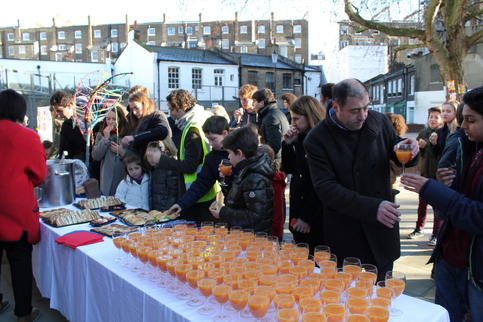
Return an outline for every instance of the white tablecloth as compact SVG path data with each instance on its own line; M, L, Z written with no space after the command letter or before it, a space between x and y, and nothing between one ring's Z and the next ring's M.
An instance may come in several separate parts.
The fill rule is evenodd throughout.
M208 317L197 314L198 308L190 307L183 301L176 299L175 294L170 293L145 279L139 277L128 269L115 262L114 258L119 254L110 237L105 237L103 242L79 247L74 250L66 246L55 243L55 239L69 232L77 230L88 230L93 227L87 224L83 224L60 228L54 228L41 223L41 242L34 247L33 258L33 269L38 287L43 297L50 298L50 307L59 310L70 322L83 321L89 322L104 321L128 322L147 321L211 321L213 317L219 313L219 304L217 314ZM405 313L400 317L391 317L390 321L399 321L424 322L437 321L444 322L449 321L448 312L440 306L402 294L396 301L396 306ZM236 312L224 311L232 316L232 321L236 320ZM266 315L274 317L274 313ZM252 319L242 319L248 321Z

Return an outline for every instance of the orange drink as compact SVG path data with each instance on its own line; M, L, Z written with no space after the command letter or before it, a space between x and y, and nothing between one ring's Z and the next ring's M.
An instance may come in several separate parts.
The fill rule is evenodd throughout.
M389 311L387 308L375 306L371 306L366 310L366 314L369 319L370 322L387 322L389 319Z
M259 285L268 286L273 286L276 282L274 276L270 275L261 275L259 279Z
M166 262L166 267L169 274L174 277L176 276L175 269L176 260L171 259Z
M245 256L250 262L256 262L258 258L260 258L262 255L259 250L247 250Z
M369 302L367 299L359 298L349 298L346 300L346 304L348 312L352 314L364 314L365 312L369 306Z
M295 309L289 308L283 308L277 312L277 321L280 322L298 322L300 317L299 311Z
M239 274L225 274L227 275L223 276L223 283L231 286L233 290L237 290L238 288L238 283L240 279L241 281L241 275Z
M283 243L281 249L287 251L291 252L295 249L295 245L293 244L287 243Z
M244 273L245 269L246 268L232 265L230 269L230 273L234 274L238 274L242 275Z
M286 282L294 284L294 285L298 283L298 278L296 275L290 274L285 274L278 276L278 277L276 281L279 282Z
M405 288L406 284L403 280L395 279L386 279L386 287L392 288L395 292L395 297L399 297L403 292Z
M232 251L235 253L235 257L238 257L240 254L242 250L242 247L240 246L230 246L232 245L228 246L228 245L226 246L227 250Z
M296 265L297 265L299 261L303 260L307 260L308 258L308 253L303 252L293 252L292 254L291 252L290 258L293 264Z
M213 294L215 299L218 303L223 304L227 303L229 300L229 295L231 291L231 287L229 285L225 285L221 284L223 285L217 285L213 287Z
M121 242L121 247L124 252L128 254L130 253L129 251L130 247L130 243L131 244L135 242L132 240L127 239L122 241Z
M356 280L359 274L362 270L362 268L358 266L352 265L346 265L343 267L343 271L351 274L352 276L352 280Z
M140 244L136 242L134 242L129 244L129 252L133 257L137 258L137 248L138 248Z
M375 284L377 280L377 276L376 274L372 272L368 272L364 271L365 272L360 272L359 275L358 279L364 281L368 281L372 283L373 284Z
M290 261L278 261L277 263L278 269L280 274L289 274L289 268L293 266L292 262Z
M334 261L329 260L325 261L322 261L318 263L322 271L325 267L325 269L336 269L337 267L337 263Z
M320 280L314 279L304 279L306 280L302 280L299 282L299 286L304 286L309 287L313 290L314 294L318 292L320 288Z
M219 168L220 172L225 176L228 176L232 169L232 166L224 166Z
M204 273L200 271L195 270L191 270L186 273L186 277L188 284L191 288L196 289L198 286L198 281L204 278Z
M187 278L186 275L188 270L192 268L191 267L189 264L179 264L175 266L175 273L178 279L181 283L185 283L187 282Z
M135 251L137 251L137 255L140 261L144 264L145 264L149 261L148 254L148 252L152 249L149 247L140 247Z
M299 302L301 293L306 292L310 292L312 295L313 296L315 295L312 289L313 288L308 287L301 286L297 287L293 290L293 294L295 298L297 303Z
M396 153L397 159L398 157L399 162L403 163L407 163L411 159L412 151L397 150Z
M209 232L205 230L205 231L200 230L198 231L197 231L196 235L196 239L199 241L207 241L207 238L209 234Z
M295 298L293 295L289 294L275 294L273 299L275 307L279 310L283 308L293 308L295 305Z
M391 300L383 297L376 297L371 299L371 305L373 306L377 306L389 308L391 307Z
M174 231L174 229L172 228L165 228L161 231L166 235L164 236L172 236Z
M224 256L225 262L229 262L233 261L236 257L236 255L235 251L230 250L226 250L222 252L222 256Z
M293 266L289 268L289 273L294 275L298 277L299 280L301 280L307 277L308 275L308 271L306 267L300 266Z
M296 264L299 266L307 268L308 274L313 273L315 266L315 262L311 260L301 260Z
M325 317L322 313L316 312L307 312L302 315L302 322L325 322L327 321Z
M275 291L273 287L269 286L257 286L253 291L254 294L263 295L267 295L269 298L271 303L272 302L275 295Z
M204 249L207 247L207 242L205 241L200 240L192 242L192 246L195 248L199 248Z
M230 302L235 310L239 311L243 310L246 306L248 301L249 293L243 290L232 290L229 294L229 298Z
M130 234L129 233L128 238L131 240L137 241L140 236L141 238L142 234L143 233L138 232L134 232Z
M344 290L348 289L350 287L352 280L352 275L349 273L341 271L340 271L336 273L334 277L335 279L339 279L343 280L345 284L344 286Z
M154 245L155 239L153 238L145 238L143 241L144 245L150 247L152 247L153 243Z
M224 227L219 227L221 228L215 228L215 233L220 236L224 240L226 236L228 233L228 228Z
M342 280L336 279L327 279L324 284L324 288L325 290L329 290L338 291L339 293L342 292L345 286L345 284Z
M202 232L203 232L207 235L206 236L210 235L214 233L214 227L212 226L202 226L199 231Z
M395 296L395 292L392 288L384 287L379 287L377 288L376 289L376 293L377 297L380 297L385 298L391 301Z
M148 255L148 259L151 266L156 267L157 265L156 261L156 257L159 255L157 250L150 250L147 255Z
M345 318L346 312L344 305L340 304L330 303L332 304L326 304L324 307L324 315L326 316L327 320L327 321L336 322L344 322Z
M263 257L258 259L257 262L260 265L276 265L276 256L274 256L272 257L273 254L269 252L263 252Z
M248 292L249 292L255 288L257 285L258 287L258 281L250 279L242 279L238 281L238 289L247 291Z
M223 282L223 276L226 275L226 271L224 269L216 268L208 271L208 278L211 278L215 280L217 284L222 284Z
M197 227L187 227L185 230L185 235L194 236L196 236L197 230L198 232Z
M322 304L320 300L314 298L308 297L309 298L304 298L300 299L299 303L299 307L302 313L307 312L320 312L322 308Z
M366 290L368 297L372 297L374 286L371 282L367 281L360 280L355 282L355 287L362 288L366 289Z
M114 237L113 242L116 248L121 249L121 242L125 240L127 240L127 238L125 237L117 237L119 238L115 238Z
M254 294L256 295L251 295L248 300L248 304L250 311L255 318L259 319L263 318L266 314L270 305L270 298L266 295L262 295Z
M205 277L209 276L208 275L208 271L215 268L215 265L212 263L202 263L197 265L197 270L203 271L205 273Z
M293 294L294 288L294 284L286 282L279 282L275 283L275 290L277 294Z
M318 263L322 261L330 260L330 253L328 252L315 252L314 255L314 260Z
M210 278L204 278L199 280L197 285L200 292L203 296L208 297L212 295L212 292L213 288L216 284L215 280L214 280Z
M212 255L214 256L209 257L209 262L214 264L216 269L220 267L220 264L223 260L222 256L216 255Z
M243 273L243 277L246 279L251 279L257 281L257 284L259 279L262 274L260 271L256 270L250 270Z
M364 288L354 287L346 290L346 297L349 298L367 298L367 290Z
M192 269L198 269L198 265L203 263L205 262L203 257L199 256L193 256L188 259L188 263L192 265Z
M260 267L260 271L265 275L276 275L278 271L278 267L275 265L261 265Z
M331 303L339 303L340 301L341 294L340 293L336 291L327 290L325 291L321 291L320 294L320 298L321 302L325 305Z
M360 314L351 314L353 315L349 315L346 321L349 322L370 322L370 320L367 316Z
M172 259L172 257L171 255L167 255L163 254L156 257L156 263L158 267L159 267L161 271L166 272L167 272L167 261Z
M240 239L240 245L244 251L246 250L248 246L251 242L251 237L249 236L242 236Z

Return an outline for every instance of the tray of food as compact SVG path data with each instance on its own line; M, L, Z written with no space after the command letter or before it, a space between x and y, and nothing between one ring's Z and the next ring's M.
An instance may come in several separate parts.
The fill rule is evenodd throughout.
M117 232L122 233L129 233L137 231L137 227L132 227L119 224L111 224L100 227L98 227L91 229L91 231L105 235L112 238L112 234Z
M83 199L73 205L80 209L99 209L103 207L116 206L124 206L125 204L118 198L111 196L107 196L109 197L104 197L88 199Z
M123 222L127 225L132 226L144 226L148 222L161 223L170 221L175 219L179 216L172 214L174 215L167 215L168 211L162 212L156 210L148 211L139 208L137 209L129 209L111 212L111 214L118 217Z
M117 220L117 218L116 217L106 216L101 216L100 218L90 221L90 225L94 227L100 227L111 223Z
M40 215L44 223L54 227L63 227L78 224L89 222L93 220L101 218L101 217L97 211L85 210L70 210L63 208L51 210L49 211L41 212Z

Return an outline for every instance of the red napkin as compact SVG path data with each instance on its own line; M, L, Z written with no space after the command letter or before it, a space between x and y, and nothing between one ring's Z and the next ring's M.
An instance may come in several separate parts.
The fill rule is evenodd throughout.
M95 233L87 232L77 232L75 233L67 234L55 240L58 244L63 244L73 249L80 246L85 245L101 242L103 241L103 236Z

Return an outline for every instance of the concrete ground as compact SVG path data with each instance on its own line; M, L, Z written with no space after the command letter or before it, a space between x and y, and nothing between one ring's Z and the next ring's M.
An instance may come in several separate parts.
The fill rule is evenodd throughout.
M426 235L422 238L410 240L405 237L414 230L415 223L417 216L416 212L418 203L417 195L400 188L401 192L397 197L396 202L401 205L402 219L400 224L401 242L401 257L396 261L394 269L403 272L407 275L407 285L405 294L419 298L430 302L434 302L435 287L434 283L430 278L430 274L432 265L426 265L433 248L427 245L432 226L432 212L430 209L426 229ZM5 322L13 322L17 320L13 313L14 305L9 266L5 256L3 256L1 276L0 290L10 302L10 306L5 311L0 314L0 321ZM57 311L49 308L50 300L42 297L36 286L34 286L33 301L33 305L41 310L41 316L38 322L61 322L68 321ZM291 239L291 234L286 228L284 238ZM288 227L288 221L285 226Z

